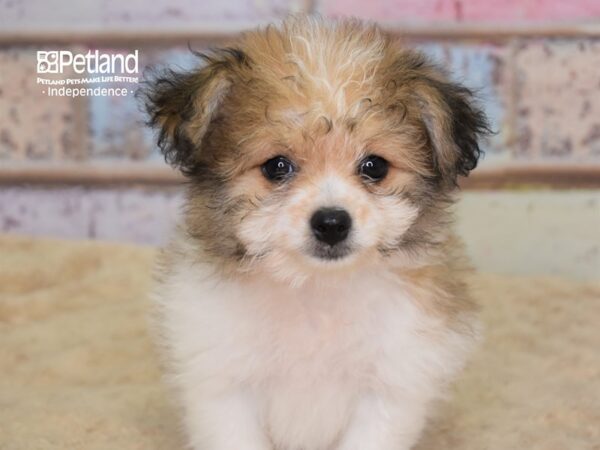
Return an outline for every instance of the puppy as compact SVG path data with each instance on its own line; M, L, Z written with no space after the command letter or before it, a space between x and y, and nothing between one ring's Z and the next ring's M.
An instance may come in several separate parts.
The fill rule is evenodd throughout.
M465 176L475 167L480 153L478 137L487 131L485 116L472 102L469 90L449 81L442 71L420 54L402 47L378 27L353 20L329 21L313 17L297 17L244 35L232 46L203 55L205 66L187 73L166 72L151 80L145 97L151 123L159 132L158 142L167 160L182 171L189 181L182 223L162 258L156 298L161 339L168 359L169 376L181 404L190 447L199 450L404 450L414 447L435 400L462 365L477 333L475 308L465 287L462 248L452 232L450 207L458 176Z

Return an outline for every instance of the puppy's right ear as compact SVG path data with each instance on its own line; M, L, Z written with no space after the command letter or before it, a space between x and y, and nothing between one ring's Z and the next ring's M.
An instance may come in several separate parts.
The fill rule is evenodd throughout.
M198 156L202 146L203 139L217 113L220 106L231 85L234 72L242 66L248 65L248 59L244 53L236 49L217 50L211 55L199 54L207 63L202 69L181 73L169 69L146 81L146 87L142 89L141 93L149 118L148 124L158 130L158 144L167 162L179 169L186 175L191 175L198 163Z

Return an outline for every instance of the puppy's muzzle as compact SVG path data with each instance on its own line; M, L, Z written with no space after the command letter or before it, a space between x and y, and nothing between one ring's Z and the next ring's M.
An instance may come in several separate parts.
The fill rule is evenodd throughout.
M313 234L317 240L333 246L345 240L349 234L352 224L352 219L346 210L339 208L321 208L314 213L310 220L310 224Z

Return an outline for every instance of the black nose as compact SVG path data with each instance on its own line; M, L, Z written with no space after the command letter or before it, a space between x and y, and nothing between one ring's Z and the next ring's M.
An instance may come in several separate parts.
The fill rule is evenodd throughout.
M326 243L332 246L344 240L348 236L352 221L350 215L345 210L337 208L321 208L314 213L310 220L310 223L313 233L318 240Z

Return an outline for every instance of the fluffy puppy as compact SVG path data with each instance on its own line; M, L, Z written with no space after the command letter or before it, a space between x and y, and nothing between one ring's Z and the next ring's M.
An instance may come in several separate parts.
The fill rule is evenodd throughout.
M191 448L198 450L405 450L415 445L433 402L462 365L476 334L476 313L463 280L462 251L451 230L450 206L458 177L475 168L480 153L478 137L487 130L484 114L472 104L470 91L449 81L442 71L418 53L404 48L375 26L351 20L331 22L313 17L299 17L243 35L234 45L203 55L205 66L187 73L166 72L152 80L145 95L152 125L159 130L159 144L168 161L182 170L189 182L182 224L163 256L156 296L159 329L169 363L169 374L180 401Z

